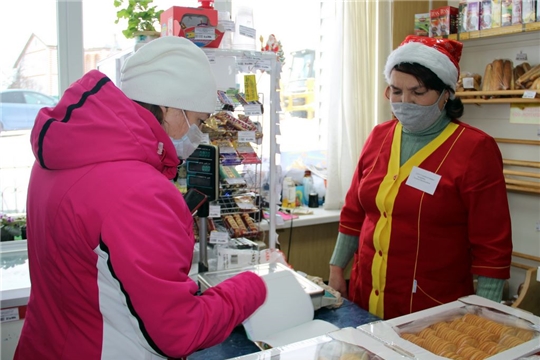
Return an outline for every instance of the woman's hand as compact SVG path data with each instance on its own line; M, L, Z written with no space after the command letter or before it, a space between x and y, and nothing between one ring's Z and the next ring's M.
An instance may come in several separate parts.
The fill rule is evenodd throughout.
M339 292L343 298L348 298L347 285L344 276L344 269L334 265L330 265L329 286Z

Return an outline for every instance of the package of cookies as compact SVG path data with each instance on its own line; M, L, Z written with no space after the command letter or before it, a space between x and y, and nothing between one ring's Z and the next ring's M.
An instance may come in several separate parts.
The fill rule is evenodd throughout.
M452 359L473 360L488 359L492 360L515 359L537 353L540 349L540 318L529 313L473 295L458 300L454 302L386 321L365 325L359 328L399 351L404 352L423 359Z

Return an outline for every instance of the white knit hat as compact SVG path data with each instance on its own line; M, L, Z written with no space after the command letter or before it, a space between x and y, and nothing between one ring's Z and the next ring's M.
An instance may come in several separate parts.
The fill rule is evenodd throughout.
M150 104L176 108L191 111L206 113L211 113L215 111L217 92L216 82L206 55L202 50L190 41L184 38L173 36L165 36L154 40L143 46L127 59L121 70L121 79L120 88L130 99Z
M385 66L384 74L387 82L390 83L390 75L394 67L401 63L417 63L429 69L447 85L455 91L457 82L459 77L459 63L463 45L457 41L446 39L439 39L422 36L409 35L389 56Z

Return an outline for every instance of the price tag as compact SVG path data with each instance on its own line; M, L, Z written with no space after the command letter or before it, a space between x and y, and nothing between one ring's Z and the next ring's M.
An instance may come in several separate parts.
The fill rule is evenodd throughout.
M271 61L269 60L261 60L256 63L256 67L261 70L269 71L273 70L271 68Z
M228 31L233 32L235 31L235 22L231 20L221 20L217 23L223 26L224 31Z
M209 208L209 217L212 218L220 218L221 216L221 207L218 205L210 205Z
M536 91L528 90L526 90L523 95L522 98L527 99L534 99L536 96Z
M210 140L209 135L208 133L203 133L201 140L201 143L204 144L210 144Z
M245 185L246 183L246 181L242 178L229 178L225 179L226 183L230 185Z
M244 114L247 116L253 116L262 115L262 111L261 106L260 104L248 104L243 106L244 110Z
M209 243L212 244L227 244L229 241L229 234L225 232L213 231L210 234Z
M256 37L256 30L253 28L248 27L243 25L239 25L239 33L247 37L255 39Z
M256 142L256 133L253 131L238 131L238 142Z
M215 29L212 27L196 27L194 30L194 40L211 40L209 41L215 40Z
M466 77L464 78L463 79L463 88L466 89L474 89L474 78L470 77Z
M521 50L517 55L516 53L516 60L521 61L527 61L527 54L522 52Z
M212 52L213 53L207 52L205 52L210 63L215 63L216 59L216 55Z
M19 313L18 308L7 308L9 309L4 309L0 310L0 322L4 322L15 321L19 320Z
M245 100L249 102L252 101L257 101L258 99L258 94L257 90L256 79L254 74L248 74L244 76L245 99Z

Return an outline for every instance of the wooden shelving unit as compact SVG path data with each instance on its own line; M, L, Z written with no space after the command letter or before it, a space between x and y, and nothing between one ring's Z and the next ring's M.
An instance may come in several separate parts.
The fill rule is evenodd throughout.
M522 97L525 92L534 90L521 89L519 90L481 91L456 92L456 97L460 97L464 104L540 104L540 93L537 92L536 97L532 99ZM443 37L446 38L461 41L466 41L470 40L495 37L528 32L540 31L540 22L535 22L526 24L519 24L503 27L449 35ZM496 96L496 98L487 99L483 99L482 96Z
M540 195L540 172L537 171L540 169L540 162L535 161L531 161L511 159L503 159L503 163L504 167L503 171L507 190ZM517 139L507 138L494 138L498 145L502 143L507 144L523 145L540 146L540 140L534 140ZM528 169L534 169L531 171Z
M444 36L437 38L444 38L461 41L464 41L476 39L507 35L533 31L540 31L540 22L533 22L535 23L522 24L518 24L510 26L475 31L456 34L452 34Z
M497 91L476 91L456 92L456 97L460 98L464 104L494 104L498 103L531 104L540 104L540 95L538 92L534 99L524 98L521 96L527 91L534 91L532 90L501 90ZM486 99L480 98L483 96L497 96L497 98ZM514 97L504 97L506 96L516 96Z

